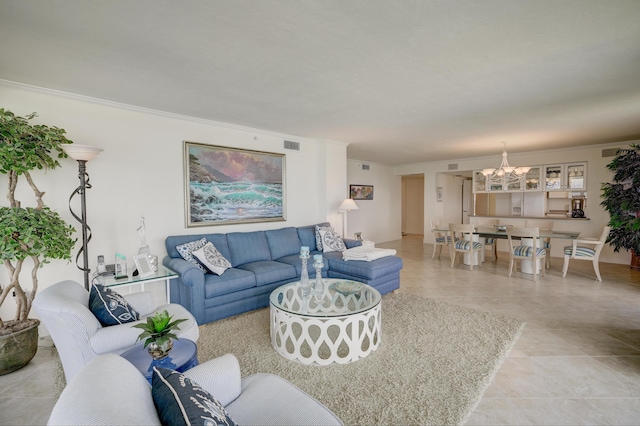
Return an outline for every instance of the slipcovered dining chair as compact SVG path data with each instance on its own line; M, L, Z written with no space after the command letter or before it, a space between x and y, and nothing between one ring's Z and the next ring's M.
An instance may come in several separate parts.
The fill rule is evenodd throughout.
M135 345L141 332L139 328L133 328L132 325L145 322L147 317L165 309L176 319L188 319L179 325L180 330L176 333L178 337L197 342L199 335L198 325L194 317L181 305L172 303L154 307L151 294L147 291L122 296L140 315L140 320L133 322L108 326L103 326L89 307L90 293L80 284L70 279L54 284L38 293L33 302L33 306L40 320L50 334L59 354L67 383L73 379L87 363L101 354L110 353L121 354Z
M525 220L525 227L530 228L536 227L540 230L545 230L552 231L553 226L553 222L550 220ZM551 251L550 238L545 238L541 239L542 243L542 247L546 249L545 265L546 269L550 269L550 257Z
M568 270L570 260L588 260L592 261L594 270L598 281L602 281L602 280L599 270L599 257L611 229L609 226L604 226L603 230L599 239L577 239L572 241L572 246L564 246L564 254L563 277L565 277ZM591 247L584 246L586 245Z
M431 230L435 237L434 248L432 256L432 260L436 257L436 253L438 250L438 257L440 257L441 251L443 246L449 246L449 241L448 232L439 230L441 225L439 221L430 219Z
M484 244L474 240L475 225L471 224L453 224L449 223L449 243L451 259L451 268L454 268L456 257L458 253L469 254L470 258L470 269L473 270L474 264L474 256L477 252L479 257L484 248Z
M539 235L539 228L508 227L507 232L508 240L510 248L510 256L509 277L511 277L516 259L520 260L522 269L522 261L532 261L534 281L537 281L538 269L537 260L542 260L543 265L546 257L546 250L540 246ZM531 239L533 245L522 244L522 238ZM520 238L520 244L515 246L513 237ZM546 277L544 265L541 269L542 275Z

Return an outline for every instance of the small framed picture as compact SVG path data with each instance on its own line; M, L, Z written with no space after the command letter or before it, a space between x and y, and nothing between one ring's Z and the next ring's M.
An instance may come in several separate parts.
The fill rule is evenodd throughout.
M442 202L443 200L443 187L437 187L436 196L437 194L437 202Z
M133 257L138 273L140 277L145 278L151 276L155 274L155 272L150 262L147 254L141 254Z
M359 241L363 241L362 232L357 232L353 234L355 235L354 236L355 240Z

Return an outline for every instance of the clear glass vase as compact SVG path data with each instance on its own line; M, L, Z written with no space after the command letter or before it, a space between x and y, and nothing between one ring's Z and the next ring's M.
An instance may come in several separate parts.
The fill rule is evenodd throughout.
M307 263L310 256L308 247L303 246L300 253L301 265L301 278L300 276L301 294L302 298L305 299L309 297L311 293L311 285L309 279Z

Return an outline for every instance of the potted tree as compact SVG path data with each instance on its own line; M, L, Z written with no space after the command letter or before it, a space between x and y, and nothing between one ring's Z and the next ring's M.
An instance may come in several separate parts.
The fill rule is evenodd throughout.
M632 253L631 268L640 270L640 145L633 144L628 148L619 150L616 156L606 167L613 172L612 182L602 184L602 200L601 204L608 212L610 216L609 225L612 229L606 242L613 247L615 252L625 249Z
M38 270L52 259L69 259L76 240L71 237L76 230L66 223L58 213L49 209L43 202L44 193L36 186L30 172L34 170L52 169L61 166L57 159L67 157L61 145L73 143L65 137L64 129L29 123L37 115L33 113L23 117L17 116L10 111L0 107L0 172L8 177L8 206L0 207L0 257L8 274L8 283L0 281L0 308L9 298L14 298L16 306L15 316L9 320L0 319L0 375L9 373L26 365L34 356L37 348L39 320L28 317L38 286ZM34 194L35 202L33 206L25 206L15 197L19 182L26 182ZM30 286L25 286L25 281L30 282Z

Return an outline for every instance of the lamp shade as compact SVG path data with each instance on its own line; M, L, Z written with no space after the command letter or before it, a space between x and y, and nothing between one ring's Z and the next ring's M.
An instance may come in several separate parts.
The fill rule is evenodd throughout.
M68 156L75 160L80 161L89 161L93 159L98 154L104 149L85 145L74 144L64 145L61 147L64 149Z
M360 208L358 206L353 199L347 198L340 205L338 210L343 212L352 210L356 210Z

